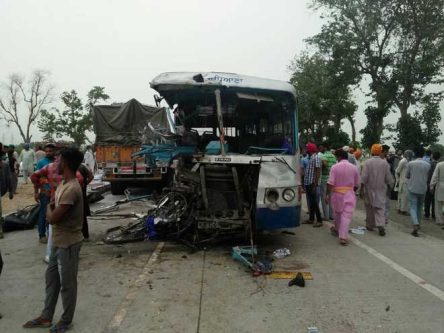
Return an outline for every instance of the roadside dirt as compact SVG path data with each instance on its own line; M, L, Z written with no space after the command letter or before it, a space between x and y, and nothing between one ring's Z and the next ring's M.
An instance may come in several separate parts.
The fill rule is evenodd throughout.
M24 184L19 183L17 190L17 193L12 200L9 200L8 195L9 194L5 194L1 199L2 203L2 213L5 214L21 209L27 206L35 203L34 197L33 192L34 194L34 189L32 183Z

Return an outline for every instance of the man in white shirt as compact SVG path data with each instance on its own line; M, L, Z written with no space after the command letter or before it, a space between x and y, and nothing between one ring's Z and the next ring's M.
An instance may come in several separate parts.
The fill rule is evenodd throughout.
M91 145L89 145L86 147L86 151L84 155L84 163L90 170L94 175L95 164L95 160L93 151Z

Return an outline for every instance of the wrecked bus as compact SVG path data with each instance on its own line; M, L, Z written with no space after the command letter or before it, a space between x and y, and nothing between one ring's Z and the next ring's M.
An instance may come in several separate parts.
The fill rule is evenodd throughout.
M174 138L174 146L182 149L187 148L189 153L173 159L169 163L175 170L175 180L180 179L182 174L192 175L199 185L196 195L199 201L193 213L197 229L218 234L226 231L254 229L259 230L266 230L297 227L300 223L300 176L298 142L298 123L295 87L286 82L229 73L209 72L170 72L157 75L149 85L161 95L156 97L156 102L163 100L168 104L174 119L174 132L169 136Z

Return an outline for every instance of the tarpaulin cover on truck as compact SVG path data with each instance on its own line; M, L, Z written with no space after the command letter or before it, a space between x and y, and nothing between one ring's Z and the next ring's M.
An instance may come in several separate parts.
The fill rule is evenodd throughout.
M163 108L145 105L142 104L135 99L132 99L127 102L122 104L104 105L96 105L93 109L93 124L97 143L115 143L129 145L141 143L142 132L149 122L156 127L168 127L168 120Z

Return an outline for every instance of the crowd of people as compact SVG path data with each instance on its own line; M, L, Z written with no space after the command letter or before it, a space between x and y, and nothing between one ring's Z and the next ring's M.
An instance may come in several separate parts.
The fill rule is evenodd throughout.
M368 159L364 160L362 151L347 146L331 150L329 144L325 142L318 146L310 141L301 155L302 182L306 196L309 218L302 223L311 224L315 227L321 227L324 221L333 220L334 224L331 228L331 233L338 237L341 245L347 245L349 228L359 195L364 201L366 217L366 229L370 231L377 230L380 236L386 236L386 224L388 223L391 199L397 199L398 214L410 216L412 227L412 235L418 238L422 218L435 220L437 225L444 225L443 213L444 193L444 162L440 162L440 153L426 150L422 147L398 152L386 145L376 144L372 145Z
M13 199L17 188L18 164L21 163L21 169L23 173L23 183L28 183L29 178L33 184L35 201L39 203L38 232L40 243L47 244L45 251L44 260L48 265L45 276L46 283L44 309L38 317L25 323L23 328L50 327L50 332L59 333L67 330L72 321L76 305L77 289L77 274L80 249L83 241L89 238L87 219L89 208L86 197L86 186L93 178L94 160L88 155L92 155L91 147L87 147L87 151L85 155L76 148L72 147L58 149L54 144L46 144L43 149L31 150L29 145L25 144L20 155L14 152L14 146L8 146L6 155L3 146L0 142L0 187L2 196L9 191L9 198ZM63 311L61 318L56 324L52 322L59 293L62 299ZM0 274L3 265L0 252ZM3 221L0 201L0 222Z

